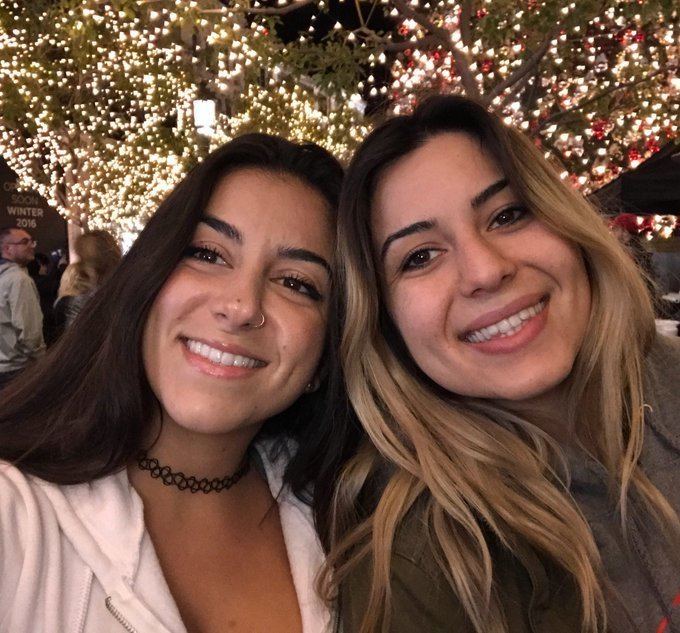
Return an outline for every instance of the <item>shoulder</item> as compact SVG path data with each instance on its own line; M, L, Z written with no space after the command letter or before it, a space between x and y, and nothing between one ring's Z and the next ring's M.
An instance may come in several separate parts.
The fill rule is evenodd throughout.
M664 336L657 334L654 338L647 354L646 361L648 367L652 369L664 364L669 363L680 368L680 336Z
M391 598L390 633L414 633L424 631L431 633L442 633L450 631L465 633L473 629L456 595L439 565L428 537L424 513L420 507L408 514L396 534L390 561L390 582ZM359 630L368 606L373 570L372 556L366 556L352 571L341 588L341 615L345 630L352 631Z
M5 550L8 543L25 545L27 547L35 547L46 542L48 533L59 531L56 512L46 489L57 487L38 478L27 475L11 464L0 460L0 550Z
M674 414L680 407L680 337L670 337L657 335L645 359L645 401L656 411L666 410Z
M41 496L39 490L39 486L35 479L22 473L19 469L7 462L0 460L0 515L3 519L2 524L3 529L15 523L26 521L26 511L39 505Z
M6 462L0 462L0 606L12 595L20 579L34 574L36 578L42 573L41 566L45 563L44 558L61 536L55 514L47 498L43 495L39 481L25 475L17 468Z
M31 281L30 277L24 269L17 265L12 263L7 263L0 270L0 280L6 283L15 283L19 281Z

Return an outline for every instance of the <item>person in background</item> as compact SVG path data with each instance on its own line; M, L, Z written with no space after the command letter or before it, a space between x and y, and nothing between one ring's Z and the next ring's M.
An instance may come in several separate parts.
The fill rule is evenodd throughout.
M0 233L0 390L32 361L39 357L45 350L43 331L43 320L38 293L35 284L26 270L27 265L34 259L36 242L26 230L15 228L1 228Z
M50 345L54 337L53 333L54 329L54 317L53 312L54 306L57 296L61 273L58 271L56 263L49 257L43 253L37 252L33 261L28 264L27 269L35 284L40 298L40 304L43 317L43 333L46 346Z
M329 366L334 368L329 330L334 283L335 219L343 168L328 152L312 144L296 144L270 135L252 134L236 138L208 156L167 196L121 263L47 355L10 385L0 411L0 556L0 630L4 633L133 631L163 633L250 631L273 633L323 633L331 629L331 614L315 591L314 580L324 558L312 518L313 493L327 498L336 442L334 428L324 424Z
M97 230L78 236L74 248L78 261L69 264L62 275L57 297L54 307L54 339L58 338L66 327L70 325L96 290L112 273L120 262L122 254L119 246L113 237L105 231Z
M680 341L656 334L650 294L635 264L594 209L556 173L530 140L470 99L441 95L419 105L412 115L396 117L377 127L358 149L347 172L340 205L338 240L347 304L341 357L349 397L370 439L347 465L338 483L329 564L346 631L406 633L643 633L680 631L680 415Z

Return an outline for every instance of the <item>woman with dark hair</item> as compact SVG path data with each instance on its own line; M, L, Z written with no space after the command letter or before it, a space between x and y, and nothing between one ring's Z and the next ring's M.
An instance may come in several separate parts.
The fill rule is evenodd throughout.
M469 99L443 95L424 102L411 115L397 117L376 128L353 157L341 195L338 236L347 303L341 353L349 397L370 439L343 470L335 498L326 581L329 594L340 593L342 619L348 631L517 633L680 632L680 539L678 471L680 452L680 348L675 340L656 337L649 293L635 266L593 208L561 179L529 140Z
M313 582L323 557L307 501L313 483L322 494L336 459L334 429L322 423L331 350L327 326L331 296L335 211L343 169L324 149L264 135L246 135L226 144L194 169L163 202L126 257L50 353L3 393L0 413L0 545L0 630L15 633L34 631L217 631L320 632L329 626L330 614L315 594Z

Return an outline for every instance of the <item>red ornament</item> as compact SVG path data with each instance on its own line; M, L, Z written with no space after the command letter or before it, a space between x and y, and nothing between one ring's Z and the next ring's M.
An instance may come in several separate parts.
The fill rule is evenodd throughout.
M646 142L645 146L646 150L652 153L656 153L660 150L660 146L656 139L650 139Z
M439 61L441 58L441 54L439 51L435 51L432 56L432 57L435 61Z
M486 58L488 59L484 59L481 63L481 71L484 73L489 73L493 68L494 64L493 60Z
M603 140L606 135L609 122L607 119L598 119L593 122L591 129L593 133L593 137L598 140Z
M633 147L632 147L628 149L627 156L628 156L629 162L638 161L641 159L641 155L637 148Z
M644 42L646 38L646 36L644 32L640 31L638 31L635 36L634 38L635 42Z
M405 25L404 27L403 25L399 27L398 32L400 35L404 36L408 35L409 31L409 30Z
M539 4L538 0L528 0L527 5L527 9L531 11L534 11L539 8Z
M618 228L632 234L637 234L641 229L641 225L638 224L636 215L629 213L622 213L610 220L609 225L611 229Z
M476 18L480 20L485 17L488 13L487 9L481 8L476 11Z

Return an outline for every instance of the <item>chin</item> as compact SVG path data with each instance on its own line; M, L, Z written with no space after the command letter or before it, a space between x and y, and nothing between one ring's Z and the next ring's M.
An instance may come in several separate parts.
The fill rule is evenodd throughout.
M564 382L569 375L571 370L571 365L567 368L551 368L551 372L543 373L523 378L520 376L514 376L512 385L498 385L494 397L500 399L519 403L532 401L547 397Z
M223 400L219 402L212 402L208 397L193 405L187 402L172 404L164 408L166 417L166 422L180 428L186 432L201 434L219 434L228 433L245 426L249 426L246 416L240 412L233 411Z

